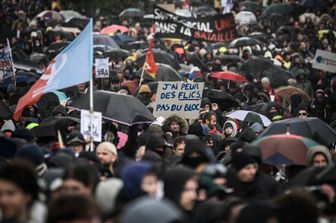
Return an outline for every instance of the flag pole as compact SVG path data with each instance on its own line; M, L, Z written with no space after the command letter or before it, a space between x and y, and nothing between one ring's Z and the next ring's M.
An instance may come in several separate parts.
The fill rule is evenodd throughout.
M93 91L93 81L92 66L91 67L91 76L89 89L90 99L90 151L92 151L94 150L93 135L93 130L92 125L93 119L93 115L94 109L93 111L94 106ZM90 59L90 63L92 64L93 62L93 36L91 36ZM91 30L93 29L92 24L92 17L90 20L91 26Z
M6 41L7 39L7 44L10 50L9 49L9 54L12 62L13 76L14 85L16 86L16 76L14 64L12 55L12 51L10 45L10 43L7 37Z

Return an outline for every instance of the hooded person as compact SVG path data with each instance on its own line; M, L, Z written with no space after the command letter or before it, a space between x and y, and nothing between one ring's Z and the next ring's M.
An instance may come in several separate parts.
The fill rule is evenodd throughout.
M13 133L16 129L16 128L12 120L9 120L5 121L0 130L2 132L8 137L11 137Z
M163 179L164 185L164 197L172 202L190 217L191 214L195 206L196 198L197 200L197 195L198 183L193 170L189 168L180 166L179 167L175 167L168 170L165 175Z
M223 128L223 133L225 137L225 138L230 137L236 137L236 136L238 132L238 126L237 122L236 122L232 120L228 120L224 123Z
M119 201L123 204L135 199L141 196L146 195L151 196L149 197L155 198L157 191L157 177L153 166L147 162L141 161L139 162L133 162L128 164L122 169L121 173L121 177L123 184L122 188L119 195Z
M241 142L249 143L255 140L257 137L256 133L254 131L251 127L246 127L241 133L240 137L239 138Z
M117 178L111 178L104 181L99 182L96 189L95 194L95 198L103 213L103 214L107 214L113 211L114 207L115 208L117 197L119 193L123 186L123 181Z
M239 148L232 152L231 166L228 172L228 187L233 188L234 190L233 194L246 200L261 198L268 198L274 195L277 191L277 184L269 177L259 171L259 167L262 161L259 148L254 146L248 146L250 145Z
M185 151L183 155L180 163L187 166L191 168L197 169L199 166L210 163L215 160L214 156L212 152L212 151L205 147L204 143L196 136L194 135L187 135L185 138L186 142Z
M307 155L306 161L308 166L314 166L321 167L326 166L332 163L332 161L333 163L331 154L329 151L327 147L321 145L318 145L314 146L308 150Z
M184 119L179 116L175 115L172 115L166 119L163 123L162 129L163 129L165 133L172 134L173 139L174 138L178 136L185 135L186 135L188 127L188 125L185 119Z

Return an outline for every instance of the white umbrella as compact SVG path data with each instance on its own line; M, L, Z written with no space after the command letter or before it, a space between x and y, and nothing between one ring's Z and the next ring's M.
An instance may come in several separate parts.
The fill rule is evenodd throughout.
M77 12L72 10L63 10L59 12L61 13L59 14L63 15L66 21L70 20L72 18L84 18L86 17Z
M226 117L233 118L231 119L236 119L247 122L252 123L253 123L257 122L266 127L270 125L272 123L267 117L263 115L252 111L242 110L237 110L227 114Z
M240 25L249 24L253 24L257 23L257 19L253 12L247 11L240 11L235 17L235 23Z

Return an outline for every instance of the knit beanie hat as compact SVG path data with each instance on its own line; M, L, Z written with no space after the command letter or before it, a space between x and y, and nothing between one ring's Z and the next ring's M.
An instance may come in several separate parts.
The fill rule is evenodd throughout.
M110 152L111 153L115 154L113 155L118 155L117 150L117 149L114 144L113 144L109 142L103 142L98 145L96 150L102 149Z
M236 152L232 154L232 159L231 161L232 165L238 172L247 165L250 164L257 163L253 158L253 157L245 153L240 151L236 151Z

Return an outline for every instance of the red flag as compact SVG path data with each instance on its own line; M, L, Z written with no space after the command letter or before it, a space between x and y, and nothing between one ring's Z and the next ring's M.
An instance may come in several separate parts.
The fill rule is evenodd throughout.
M152 50L153 40L150 40L149 47L147 53L145 62L144 67L145 71L154 79L155 79L158 68L157 64L155 63L154 56Z

